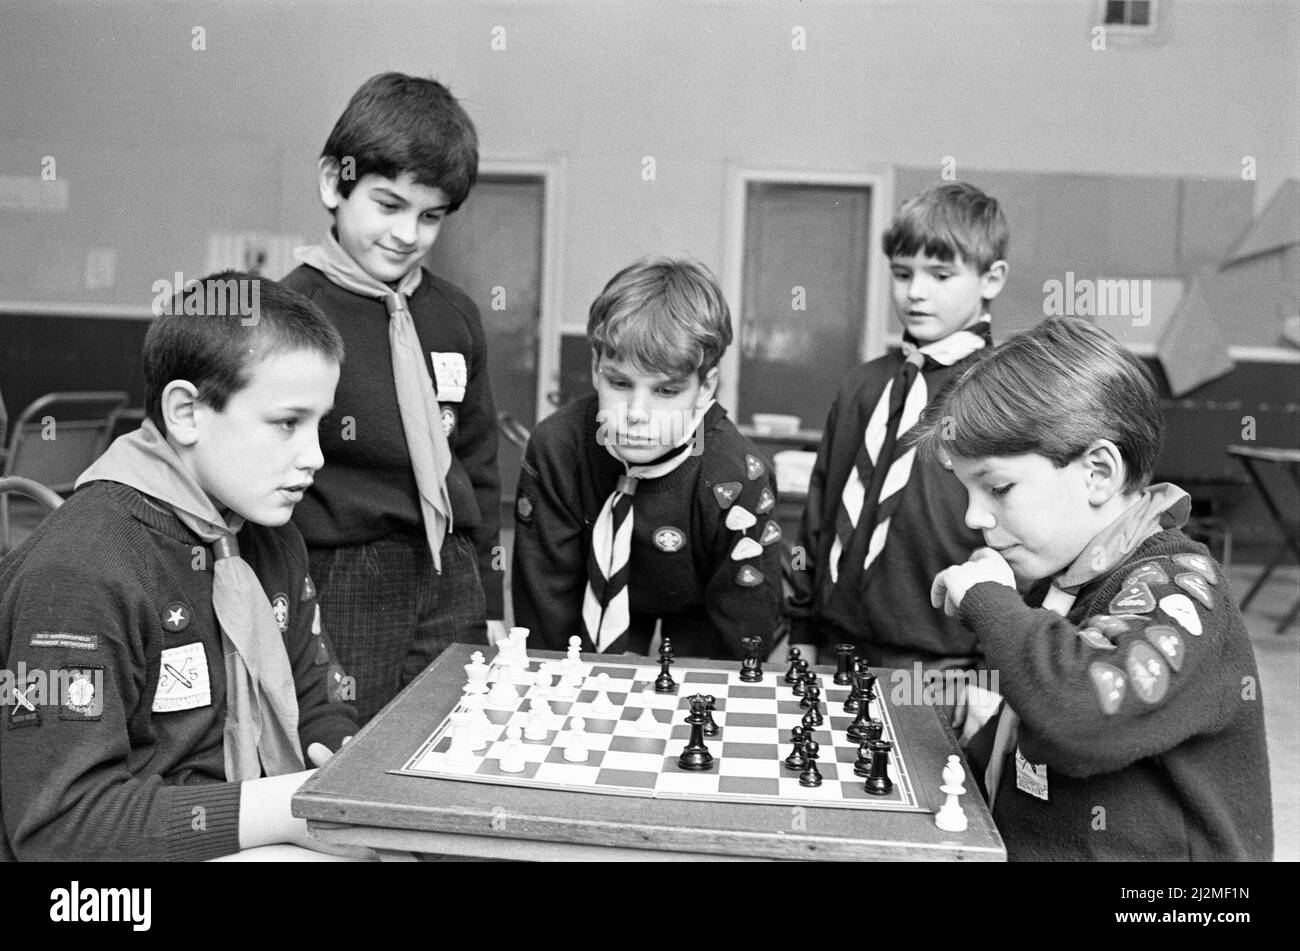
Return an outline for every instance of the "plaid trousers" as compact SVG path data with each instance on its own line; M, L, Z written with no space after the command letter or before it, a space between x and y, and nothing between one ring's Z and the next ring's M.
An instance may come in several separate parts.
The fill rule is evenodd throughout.
M364 725L452 643L486 644L486 608L475 548L467 534L447 534L441 551L442 574L435 573L425 537L393 535L355 546L309 549L310 571L318 590L324 625L344 671L355 680L355 706Z

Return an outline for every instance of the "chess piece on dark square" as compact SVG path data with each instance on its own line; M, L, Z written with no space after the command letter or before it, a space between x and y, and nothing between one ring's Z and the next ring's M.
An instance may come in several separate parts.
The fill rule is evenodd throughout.
M807 787L819 787L822 783L822 777L818 769L816 761L820 750L820 746L815 739L807 739L805 743L805 751L807 763L799 778L800 785Z
M872 756L871 772L865 783L865 792L874 795L888 795L892 790L894 785L888 776L889 755L893 744L884 740L873 740L870 745Z
M800 771L808 764L804 749L806 733L802 727L797 726L792 729L793 752L784 760L785 767L793 771Z
M678 765L682 770L701 771L712 769L714 759L704 742L703 730L706 720L707 702L705 697L697 694L689 698L690 712L685 722L690 725L691 731L687 745L679 756Z

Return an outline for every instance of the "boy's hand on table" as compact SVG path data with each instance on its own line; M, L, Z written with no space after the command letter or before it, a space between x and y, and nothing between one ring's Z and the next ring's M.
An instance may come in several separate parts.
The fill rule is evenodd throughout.
M489 646L495 646L501 641L508 639L508 631L506 626L504 620L487 620L487 637Z
M943 609L948 616L956 616L967 591L976 584L987 581L1003 585L1015 589L1016 583L1013 571L1003 557L995 550L985 547L974 550L966 563L949 567L937 575L932 586L931 601L933 607Z

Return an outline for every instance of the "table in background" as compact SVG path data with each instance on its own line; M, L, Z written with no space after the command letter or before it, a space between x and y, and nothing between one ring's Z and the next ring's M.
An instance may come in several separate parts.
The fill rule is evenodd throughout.
M1300 561L1300 529L1294 512L1289 515L1282 513L1280 501L1264 476L1260 465L1274 466L1288 472L1296 485L1296 490L1300 493L1300 449L1260 447L1234 445L1227 448L1227 453L1240 461L1258 490L1267 509L1283 536L1284 544L1275 558L1263 571L1240 602L1240 607L1243 612L1277 567L1286 557L1288 548ZM1275 629L1279 634L1300 615L1300 600L1299 598Z
M935 827L933 814L654 798L529 788L395 774L459 701L473 645L453 645L305 784L293 799L293 815L306 818L313 831L326 841L381 849L481 857L544 860L638 860L642 861L772 859L857 861L867 859L1005 861L1005 849L970 775L962 801L970 825L965 833L947 833ZM933 705L890 706L917 783L927 787L936 806L944 800L938 789L947 755L958 752L955 738ZM729 670L739 663L678 658L678 665ZM532 651L534 659L561 659L562 653ZM598 663L610 656L582 655L585 662ZM886 671L877 671L883 690L890 680Z

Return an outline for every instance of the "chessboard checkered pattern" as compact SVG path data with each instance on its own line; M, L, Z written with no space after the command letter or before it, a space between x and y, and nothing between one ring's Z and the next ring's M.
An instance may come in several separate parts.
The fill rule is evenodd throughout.
M798 772L786 768L783 761L791 751L790 734L806 712L779 671L765 671L761 683L742 683L737 670L672 667L677 689L671 694L651 693L651 704L659 728L652 733L638 731L635 724L642 711L642 690L653 685L659 667L605 662L583 665L587 673L575 701L548 700L555 717L544 741L522 741L526 767L521 773L507 773L498 768L509 725L527 725L538 661L514 678L517 700L511 707L484 706L492 726L486 748L475 753L471 764L457 768L444 763L450 743L450 714L397 773L488 783L634 796L905 811L931 811L910 776L903 743L887 706L879 697L872 705L873 716L884 723L883 738L893 743L888 770L895 788L886 797L866 793L863 779L852 772L858 746L845 732L855 718L841 709L850 689L832 684L830 676L821 676L824 725L816 730L822 786L810 788L799 785ZM714 695L719 734L704 739L715 760L709 771L683 771L676 762L690 735L688 698L695 693ZM563 759L572 717L583 717L589 756L584 764ZM604 717L591 714L590 705L597 695L596 677L603 672L609 676L607 693L615 712ZM493 666L489 683L494 683L505 668ZM558 662L547 662L549 669L558 676Z

